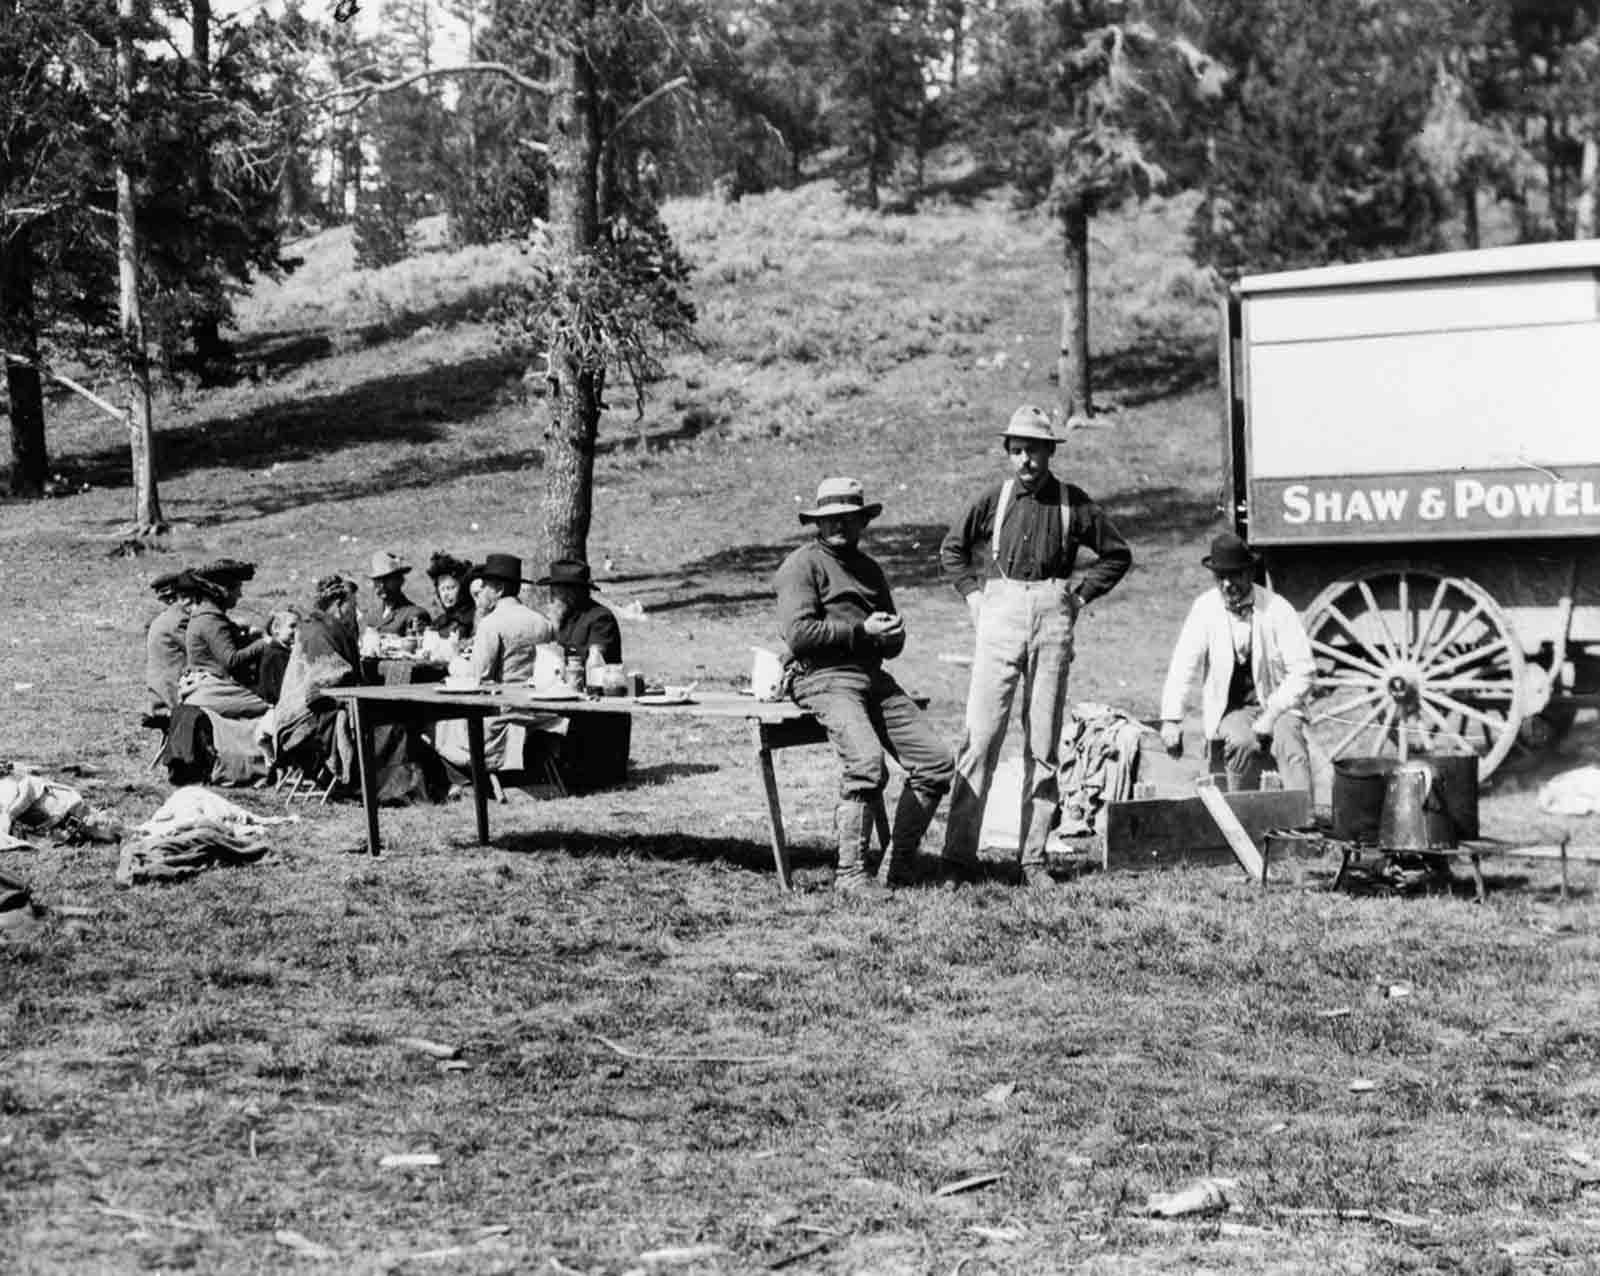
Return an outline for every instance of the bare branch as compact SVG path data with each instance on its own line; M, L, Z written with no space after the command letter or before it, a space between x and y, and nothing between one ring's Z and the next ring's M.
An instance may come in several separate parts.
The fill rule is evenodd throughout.
M689 75L682 75L657 87L644 97L630 106L620 117L603 142L601 148L602 159L611 147L614 140L622 131L631 119L660 97L684 87L690 82Z
M471 62L448 67L425 69L402 76L392 81L345 86L300 105L313 107L349 98L356 99L349 104L335 108L336 113L342 114L356 111L374 96L393 92L422 80L433 78L478 74L493 74L503 76L527 91L548 94L553 93L553 86L546 82L535 80L505 63L497 62Z
M9 351L0 350L0 360L23 367L34 367L42 375L76 393L124 425L129 424L129 414L66 375L53 370L41 361L35 361Z

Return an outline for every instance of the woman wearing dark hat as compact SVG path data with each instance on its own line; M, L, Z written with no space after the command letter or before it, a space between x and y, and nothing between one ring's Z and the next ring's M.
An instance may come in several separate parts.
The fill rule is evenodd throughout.
M592 597L593 584L588 564L580 559L559 559L551 562L547 574L534 583L550 590L556 616L557 630L556 640L569 652L574 652L584 658L586 665L592 663L591 654L597 651L604 664L622 664L622 645L619 625L613 612Z
M194 600L185 636L186 670L183 681L182 703L209 710L225 718L251 718L265 713L270 706L251 689L257 661L272 639L265 634L253 635L230 619L228 613L240 600L243 583L254 577L254 566L237 560L221 560L189 573L185 588Z
M1201 718L1205 740L1220 751L1231 789L1257 788L1263 763L1274 761L1287 788L1310 790L1311 776L1301 706L1314 678L1314 658L1298 614L1287 600L1254 581L1258 557L1245 541L1231 532L1218 535L1201 564L1211 572L1215 587L1198 596L1187 615L1172 655L1161 703L1162 735L1169 754L1182 755L1182 723L1193 684L1201 682Z
M477 608L468 587L473 565L442 551L436 551L431 557L426 571L432 581L439 610L429 627L442 636L466 640L474 635Z

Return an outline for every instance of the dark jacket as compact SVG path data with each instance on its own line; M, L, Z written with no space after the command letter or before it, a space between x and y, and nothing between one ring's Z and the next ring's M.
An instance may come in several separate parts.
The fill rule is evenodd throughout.
M808 669L842 666L872 670L904 650L905 632L882 636L868 635L862 623L874 611L896 611L885 576L876 561L858 548L842 552L815 540L791 552L776 573L779 631L795 660Z
M186 667L248 685L253 681L256 662L270 640L264 635L249 641L244 631L230 619L214 601L204 599L192 608L185 636Z
M620 628L613 612L590 597L582 607L564 616L558 626L556 639L564 648L576 652L586 660L590 646L601 646L605 662L609 664L621 664L623 659Z

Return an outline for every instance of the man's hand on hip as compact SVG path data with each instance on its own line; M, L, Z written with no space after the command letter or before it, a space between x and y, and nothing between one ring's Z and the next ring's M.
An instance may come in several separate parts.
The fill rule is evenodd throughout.
M1163 744L1170 756L1176 758L1182 756L1182 727L1180 722L1172 721L1163 721L1161 728L1161 736Z

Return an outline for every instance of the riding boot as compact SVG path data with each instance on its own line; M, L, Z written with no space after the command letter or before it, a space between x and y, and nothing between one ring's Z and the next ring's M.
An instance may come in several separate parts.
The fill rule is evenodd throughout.
M884 879L890 887L908 885L915 881L918 854L923 837L936 811L941 795L923 793L908 784L901 789L893 821Z
M854 799L843 799L835 807L835 824L838 841L838 859L833 889L846 892L877 893L883 889L880 883L866 871L865 855L872 828L872 809L869 803Z

